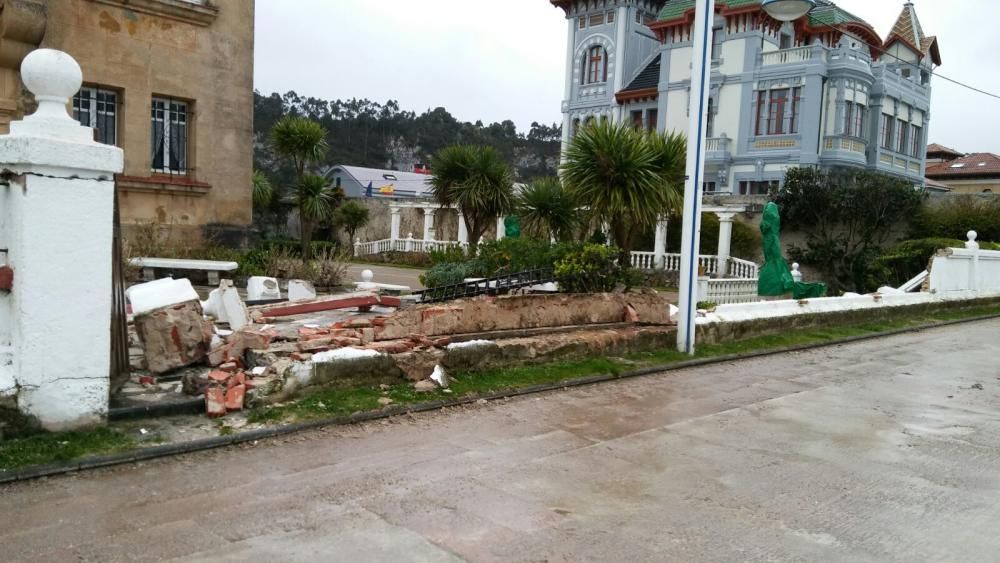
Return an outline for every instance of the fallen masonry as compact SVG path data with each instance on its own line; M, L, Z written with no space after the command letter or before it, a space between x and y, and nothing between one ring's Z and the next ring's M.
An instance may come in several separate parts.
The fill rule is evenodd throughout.
M206 413L213 418L249 406L283 403L320 390L411 383L416 391L428 391L448 386L449 374L501 366L542 362L559 358L628 353L672 345L673 330L666 298L654 292L628 294L558 295L531 295L474 298L442 305L403 305L400 299L373 294L358 294L273 306L249 307L250 324L234 331L203 319L198 302L171 305L136 316L135 327L151 376L139 376L144 389L159 391L175 369L200 364L202 369L187 368L174 389L192 397L204 397Z

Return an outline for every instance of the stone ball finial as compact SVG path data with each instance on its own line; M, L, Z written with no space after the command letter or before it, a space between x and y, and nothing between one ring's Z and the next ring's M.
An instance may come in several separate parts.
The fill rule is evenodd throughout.
M361 272L361 278L363 282L368 283L372 282L374 278L374 274L371 269L367 269Z
M971 230L967 233L967 237L970 242L974 242L978 239L978 234L975 230Z
M26 56L21 65L21 76L25 85L34 95L39 104L39 112L48 102L62 105L62 113L65 114L65 107L68 102L79 90L83 81L82 69L74 58L64 52L51 49L37 49Z

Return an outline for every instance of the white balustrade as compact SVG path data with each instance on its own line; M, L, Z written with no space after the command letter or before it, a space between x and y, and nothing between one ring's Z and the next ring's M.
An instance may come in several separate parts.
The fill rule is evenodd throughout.
M702 289L699 293L699 300L714 303L718 305L745 303L750 303L760 301L758 294L758 280L754 279L702 279Z
M807 46L797 48L775 51L762 54L762 66L768 66L799 63L812 59L812 47Z
M364 242L359 241L354 244L354 256L368 256L392 252L406 252L423 253L455 247L466 246L466 244L458 241L443 241L406 238L408 239L387 239Z

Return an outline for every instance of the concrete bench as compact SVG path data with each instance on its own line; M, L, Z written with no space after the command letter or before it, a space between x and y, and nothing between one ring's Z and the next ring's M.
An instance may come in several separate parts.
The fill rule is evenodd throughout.
M235 272L239 267L238 262L232 262L201 260L154 258L143 257L130 259L130 265L142 268L144 281L153 281L155 277L155 269L167 269L175 271L203 271L208 273L208 284L213 285L218 285L220 281L220 272Z

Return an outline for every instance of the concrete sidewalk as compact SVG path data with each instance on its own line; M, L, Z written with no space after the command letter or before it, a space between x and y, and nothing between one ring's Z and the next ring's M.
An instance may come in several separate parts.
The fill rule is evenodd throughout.
M5 560L92 560L471 561L746 561L750 560L979 561L995 559L1000 505L1000 371L995 359L998 321L985 321L837 347L685 370L662 375L351 427L341 427L248 446L0 488L0 536Z

